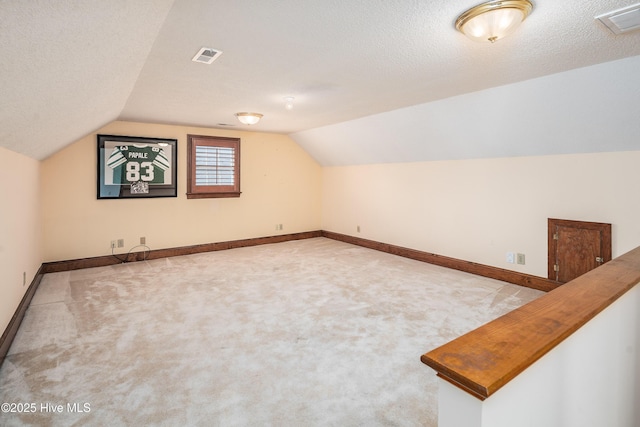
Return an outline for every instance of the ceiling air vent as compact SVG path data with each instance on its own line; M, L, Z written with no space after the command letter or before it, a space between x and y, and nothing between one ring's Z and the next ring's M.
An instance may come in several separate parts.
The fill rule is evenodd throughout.
M193 62L197 62L206 64L210 64L222 54L222 51L216 50L212 48L202 47L198 52L192 59Z
M594 17L602 22L606 26L615 34L621 34L640 29L640 3L634 5Z

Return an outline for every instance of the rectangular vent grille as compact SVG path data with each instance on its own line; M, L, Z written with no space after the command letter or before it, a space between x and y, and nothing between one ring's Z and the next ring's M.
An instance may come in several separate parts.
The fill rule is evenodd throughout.
M197 62L206 64L210 64L222 54L222 51L216 50L212 48L202 47L198 52L192 59L193 62Z
M621 34L640 29L640 3L597 16L595 17L615 34Z

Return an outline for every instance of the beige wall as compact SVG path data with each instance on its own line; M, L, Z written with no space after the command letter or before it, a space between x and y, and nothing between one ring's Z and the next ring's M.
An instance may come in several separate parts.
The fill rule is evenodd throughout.
M640 245L640 200L637 189L640 178L640 151L627 152L413 163L384 164L323 168L323 200L322 229L352 235L540 276L547 277L547 218L555 218L612 223L614 258ZM506 254L510 251L526 254L526 265L506 263Z
M640 241L640 198L636 197L635 183L640 182L640 152L630 152L389 164L322 168L288 137L283 135L125 122L114 122L74 143L41 163L4 149L0 149L2 215L0 253L1 281L0 327L7 324L26 288L22 286L23 271L30 283L40 263L110 254L110 240L125 239L125 252L137 245L142 235L153 249L324 229L546 277L546 221L549 217L613 223L613 257L636 247ZM173 138L178 139L178 197L140 200L96 200L96 133ZM186 135L190 133L242 138L242 196L238 199L186 200ZM505 254L510 251L526 254L526 265L506 264ZM283 223L283 231L275 231L275 224Z
M0 312L0 331L4 331L41 264L41 250L39 206L39 184L40 162L0 147Z
M313 159L288 137L284 135L126 122L114 122L72 144L44 161L42 167L43 253L44 262L104 255L111 253L110 242L117 239L125 239L125 248L116 252L126 252L139 243L139 238L144 236L150 249L156 249L308 231L320 229L321 168ZM96 137L98 133L178 139L178 198L136 199L109 200L96 198ZM211 135L241 138L241 197L224 199L186 199L186 138L187 134ZM275 224L283 224L283 231L276 231Z

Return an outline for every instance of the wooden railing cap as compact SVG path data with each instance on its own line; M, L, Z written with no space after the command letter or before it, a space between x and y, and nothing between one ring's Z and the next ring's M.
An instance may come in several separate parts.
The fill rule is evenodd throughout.
M523 306L504 315L456 339L422 355L421 361L435 370L440 377L459 387L480 399L485 399L506 384L582 326L640 282L640 247L631 251L595 269Z

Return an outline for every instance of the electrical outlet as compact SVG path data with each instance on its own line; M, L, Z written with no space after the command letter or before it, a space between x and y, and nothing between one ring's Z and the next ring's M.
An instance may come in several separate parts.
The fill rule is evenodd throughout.
M140 243L141 245L145 245L146 243L146 237L140 237Z
M525 254L519 253L517 255L517 264L525 265Z
M359 234L361 230L359 225L357 225L357 231Z
M26 284L26 272L23 272L23 288Z
M115 249L116 247L116 241L114 240L112 240L110 244L111 248L111 249Z
M124 239L118 239L117 242L117 247L120 248L124 247Z
M283 230L283 224L276 224L275 229L278 230Z
M515 253L511 252L507 252L506 255L506 262L511 264L515 263Z

